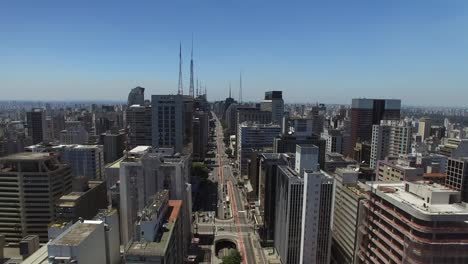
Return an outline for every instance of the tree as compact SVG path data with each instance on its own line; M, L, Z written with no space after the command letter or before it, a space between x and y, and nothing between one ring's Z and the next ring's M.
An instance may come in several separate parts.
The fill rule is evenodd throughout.
M238 264L242 263L242 257L239 251L235 250L232 250L230 254L222 258L222 264Z
M192 163L191 174L194 175L198 176L203 179L207 179L209 174L209 170L207 166L203 163L201 162L194 162Z

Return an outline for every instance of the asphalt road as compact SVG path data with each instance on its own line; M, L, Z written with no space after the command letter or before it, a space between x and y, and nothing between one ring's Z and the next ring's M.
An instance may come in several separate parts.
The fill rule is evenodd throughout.
M216 232L223 232L236 233L239 244L239 250L244 257L243 262L244 264L249 263L254 264L255 262L254 248L250 240L250 235L254 233L253 226L248 221L241 192L237 186L237 180L233 175L233 170L230 164L230 162L225 153L225 148L223 140L223 133L220 121L216 118L217 151L218 163L218 182L221 192L223 190L222 186L225 186L230 197L230 207L233 217L232 222L227 223L224 221L218 221L214 224L216 227ZM200 230L204 229L205 227L200 227ZM209 230L209 226L205 228ZM210 229L213 230L213 225ZM221 205L219 207L225 207Z

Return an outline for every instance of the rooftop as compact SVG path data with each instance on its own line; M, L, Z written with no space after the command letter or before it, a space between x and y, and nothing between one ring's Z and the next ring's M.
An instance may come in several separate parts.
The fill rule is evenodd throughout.
M138 146L134 148L129 151L129 154L142 154L150 151L153 148L150 146Z
M0 162L3 161L27 161L46 160L51 158L49 157L51 157L49 153L43 153L25 152L20 152L22 153L17 153L13 154L0 158Z
M126 253L126 257L139 256L164 256L173 230L174 224L167 224L166 227L169 231L165 232L161 238L160 242L133 242Z
M427 201L423 198L411 192L405 190L407 182L369 182L370 187L380 195L378 196L386 197L390 200L396 202L399 206L403 205L408 206L421 214L428 215L463 215L468 217L468 209L461 203L443 203L433 204ZM420 181L418 182L411 182L418 191L425 188L426 194L430 194L435 193L449 195L456 195L460 193L458 192L439 184Z
M65 246L77 246L83 241L93 232L97 229L99 225L92 223L83 223L79 222L72 226L69 230L71 231L65 233L57 238L57 239L50 242L50 245Z

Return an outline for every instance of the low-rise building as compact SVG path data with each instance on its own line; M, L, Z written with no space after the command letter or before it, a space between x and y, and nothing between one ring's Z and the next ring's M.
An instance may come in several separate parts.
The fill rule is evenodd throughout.
M422 168L417 168L411 167L401 163L396 160L391 160L387 159L385 160L381 160L377 162L377 167L376 172L378 181L409 181L422 180L423 175L424 171Z

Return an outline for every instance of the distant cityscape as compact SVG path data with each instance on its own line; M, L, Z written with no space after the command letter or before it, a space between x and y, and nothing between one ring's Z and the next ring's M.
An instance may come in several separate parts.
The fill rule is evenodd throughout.
M403 107L400 99L350 98L350 105L290 104L283 101L283 91L266 91L264 97L252 102L242 102L242 82L237 101L230 92L224 101L209 101L207 93L192 82L187 96L180 88L175 94L145 96L145 87L129 89L127 102L46 102L0 101L0 258L6 263L326 263L468 263L468 109L439 107Z

